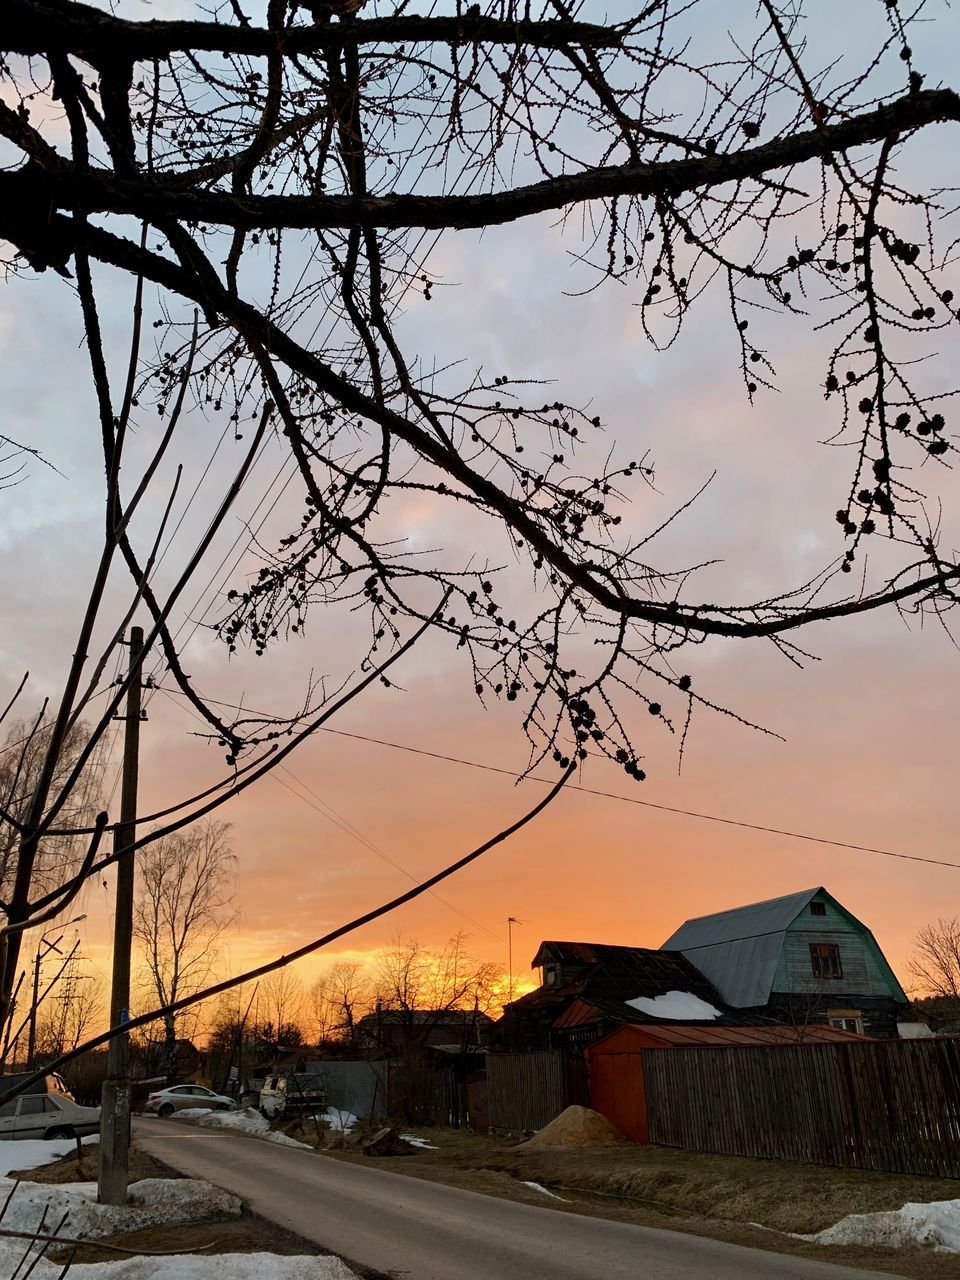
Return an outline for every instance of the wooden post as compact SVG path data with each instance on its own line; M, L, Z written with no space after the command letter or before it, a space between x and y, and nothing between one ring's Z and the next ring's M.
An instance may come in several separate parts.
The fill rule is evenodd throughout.
M130 1124L130 1086L128 1078L127 1037L121 1034L109 1042L107 1074L102 1090L100 1161L98 1196L100 1204L125 1205L127 1201ZM130 634L130 682L126 702L120 819L114 830L114 853L128 847L136 837L139 737L141 714L141 674L144 633L141 627L132 627ZM118 860L110 1021L111 1029L129 1021L130 982L133 917L135 858L132 852Z

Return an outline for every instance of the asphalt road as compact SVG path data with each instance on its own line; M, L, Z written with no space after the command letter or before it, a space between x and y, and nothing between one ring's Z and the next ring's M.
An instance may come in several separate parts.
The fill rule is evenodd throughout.
M240 1196L256 1213L354 1262L404 1280L854 1280L879 1280L878 1274L718 1242L694 1236L555 1211L504 1200L229 1133L219 1133L158 1120L138 1120L135 1129L135 1142L151 1155L190 1176L201 1177Z

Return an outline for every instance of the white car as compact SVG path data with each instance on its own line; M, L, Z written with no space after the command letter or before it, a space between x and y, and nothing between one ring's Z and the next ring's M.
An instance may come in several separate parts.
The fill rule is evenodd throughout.
M150 1094L144 1106L144 1112L166 1118L178 1111L193 1108L203 1108L222 1111L235 1109L234 1099L218 1094L203 1086L190 1084L169 1087Z

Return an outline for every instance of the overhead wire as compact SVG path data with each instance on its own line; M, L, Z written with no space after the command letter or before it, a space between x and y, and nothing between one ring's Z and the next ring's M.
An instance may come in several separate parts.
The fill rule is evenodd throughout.
M673 806L572 783L567 783L565 790L581 793L692 818L847 850L960 870L960 863L829 838L744 820ZM319 732L330 734L492 773L518 780L533 781L545 785L555 785L555 779L549 779L481 762L344 730L320 726ZM266 715L253 709L215 699L208 699L212 704L257 715ZM166 693L180 694L179 690L165 690Z
M385 851L321 797L313 788L285 765L277 765L267 775L356 841L415 884L420 883L418 877ZM505 940L493 931L434 890L430 890L430 895L466 922L495 941L502 944ZM201 717L190 707L183 707L198 723L205 724ZM173 691L161 688L159 691L169 698ZM279 773L285 774L291 781L286 783ZM292 783L309 794L301 794Z

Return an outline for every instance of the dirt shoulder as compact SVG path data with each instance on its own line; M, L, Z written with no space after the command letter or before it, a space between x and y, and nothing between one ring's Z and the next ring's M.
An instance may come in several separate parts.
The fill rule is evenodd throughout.
M410 1130L434 1146L408 1156L379 1158L375 1164L386 1170L553 1209L691 1233L724 1241L922 1280L958 1280L958 1257L922 1249L902 1250L867 1246L823 1247L790 1238L788 1232L813 1233L849 1214L900 1208L905 1203L960 1198L960 1184L949 1181L692 1153L638 1145L562 1150L532 1150L507 1140L448 1130ZM375 1162L355 1150L326 1149L327 1156L369 1165ZM562 1199L554 1199L523 1183L535 1182Z

